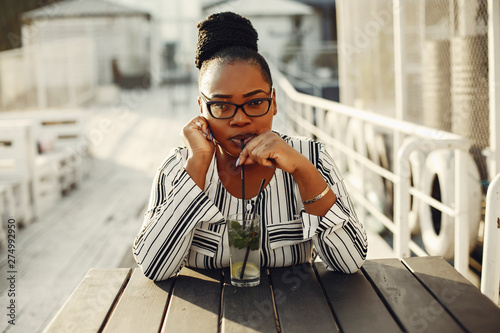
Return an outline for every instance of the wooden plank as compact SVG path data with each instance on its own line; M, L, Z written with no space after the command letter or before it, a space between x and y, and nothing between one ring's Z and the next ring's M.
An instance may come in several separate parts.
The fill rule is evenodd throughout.
M261 280L259 285L254 287L235 287L230 285L230 276L229 267L224 270L223 303L221 325L221 333L248 333L261 332L265 333L269 332L276 333L277 329L273 303L269 280L266 269L261 269Z
M473 285L447 262L440 257L420 257L418 258L405 258L404 262L418 278L431 292L448 310L452 315L458 321L468 330L472 332L500 332L500 308L484 295Z
M365 262L362 268L363 273L367 276L392 312L397 318L401 326L408 332L461 332L463 330L456 322L398 259L378 259Z
M303 263L305 264L288 267L270 269L270 274L281 332L332 332L339 331L327 301L312 267L309 263Z
M108 316L110 311L127 283L131 273L131 269L91 269L60 311L44 331L44 333L57 332L98 332Z
M218 332L221 296L222 288L222 270L205 270L184 267L177 278L172 292L172 296L161 332L184 332L188 333L195 332Z
M123 294L104 328L104 333L117 332L117 333L134 332L158 332L163 320L173 280L171 279L159 282L153 282L145 276L140 269L135 269L131 278Z
M364 275L359 271L354 274L345 274L338 272L328 271L322 263L316 263L315 267L321 284L330 304L333 309L338 324L342 332L359 332L366 331L369 326L371 332L400 332L401 329Z

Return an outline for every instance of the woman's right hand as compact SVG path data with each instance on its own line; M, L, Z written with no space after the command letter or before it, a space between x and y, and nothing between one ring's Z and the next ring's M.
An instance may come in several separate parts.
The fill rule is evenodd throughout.
M184 167L187 172L201 190L204 190L206 174L213 156L215 149L215 144L207 122L205 118L199 116L194 118L186 124L182 131L181 135L184 142L189 151L189 156Z
M197 116L188 122L184 127L181 134L184 142L189 151L191 157L203 158L204 157L208 158L211 160L215 150L215 146L211 132L208 123L205 118L201 116Z

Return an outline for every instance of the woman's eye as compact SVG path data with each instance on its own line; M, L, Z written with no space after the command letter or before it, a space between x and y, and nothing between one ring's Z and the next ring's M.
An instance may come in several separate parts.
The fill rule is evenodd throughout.
M227 105L223 103L215 103L211 105L211 108L217 110L222 111L226 109L227 109Z
M257 101L252 101L248 102L247 106L248 105L252 107L253 106L259 106L264 102L261 100L255 100Z

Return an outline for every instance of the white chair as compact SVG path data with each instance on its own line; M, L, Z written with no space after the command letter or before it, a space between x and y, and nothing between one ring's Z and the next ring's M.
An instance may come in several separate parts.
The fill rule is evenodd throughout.
M483 257L481 280L481 292L491 299L496 304L498 304L499 298L500 268L500 182L500 174L497 174L489 186L486 197L485 230L484 236Z
M39 163L48 164L56 170L61 192L66 193L83 180L84 176L89 173L89 165L88 142L85 135L85 117L83 111L77 110L38 110L36 111L8 112L0 113L0 119L30 119L35 123L34 135L39 144L39 148L45 148L44 143L49 143L52 147L48 151L43 149Z
M0 121L0 184L4 185L5 192L11 188L13 193L10 201L14 201L13 206L18 208L16 213L16 217L19 222L23 224L29 224L34 217L31 187L33 179L31 171L32 158L29 149L33 150L31 136L32 123L28 121L7 121Z
M64 111L49 111L37 112L35 118L38 123L41 137L48 137L54 139L54 153L59 154L60 181L62 191L66 191L80 183L88 172L88 143L85 134L84 112L76 110L70 111L66 110Z
M5 183L12 183L14 180L19 181L19 206L18 213L20 223L29 224L34 217L39 217L49 210L60 199L60 192L58 185L56 169L48 160L40 157L37 151L37 142L34 135L36 124L29 120L0 120L0 142L2 142L0 149L0 178Z
M23 211L23 200L21 199L23 195L22 190L22 184L20 178L0 178L0 217L4 217L2 221L6 221L11 218L18 220L21 219L20 223L23 223L26 215Z

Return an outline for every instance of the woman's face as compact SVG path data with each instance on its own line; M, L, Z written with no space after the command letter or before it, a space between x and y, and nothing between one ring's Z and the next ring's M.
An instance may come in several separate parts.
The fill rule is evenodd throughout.
M273 117L277 113L275 97L268 82L264 79L260 67L244 61L238 61L221 65L218 61L213 61L204 73L199 82L199 88L201 93L206 96L207 101L220 101L241 104L255 99L272 97L273 99L268 113L259 117L248 117L240 107L231 119L216 119L211 116L201 96L198 101L202 115L206 118L213 136L222 152L237 157L241 150L241 140L243 139L245 144L258 135L271 130Z

